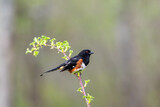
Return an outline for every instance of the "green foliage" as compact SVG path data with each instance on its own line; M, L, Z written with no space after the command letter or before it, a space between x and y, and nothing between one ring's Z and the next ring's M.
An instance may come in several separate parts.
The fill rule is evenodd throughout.
M33 42L30 43L30 46L32 46L30 49L28 48L27 47L26 54L31 53L35 56L37 56L39 53L39 49L43 47L43 46L50 47L50 49L54 49L54 48L58 50L58 53L63 53L64 56L62 58L66 60L68 60L71 56L73 52L73 50L69 49L72 47L70 46L69 45L68 41L59 42L55 42L56 39L54 38L50 39L52 38L42 35L41 37L34 37ZM69 52L69 55L66 55L66 52Z
M84 96L82 97L87 99L89 104L91 103L91 100L92 102L94 98L95 97L91 96L88 92L86 96Z
M91 103L91 100L92 102L94 98L95 97L91 96L88 92L86 96L84 96L82 97L87 99L89 104ZM90 81L91 80L84 80L85 82L84 87L88 86L87 85ZM77 89L78 92L83 93L82 87L81 87Z
M85 80L85 81L84 87L88 86L87 85L90 81L91 80Z
M77 89L78 92L83 93L82 88L83 87L81 87Z
M73 50L69 50L69 56L70 58L73 52Z
M77 71L71 73L73 74L77 74L78 78L80 76L83 71L84 70L81 70Z

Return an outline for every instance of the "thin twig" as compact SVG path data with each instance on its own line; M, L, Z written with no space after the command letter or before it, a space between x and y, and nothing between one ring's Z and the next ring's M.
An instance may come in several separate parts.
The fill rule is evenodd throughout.
M70 57L66 55L67 54L66 53L61 51L58 47L46 44L46 46L49 46L54 48L58 50L58 52L60 52L65 56L66 56L66 57L69 61Z
M82 80L81 75L79 75L78 78L79 79L82 90L83 95L86 96L86 94L84 86ZM87 99L88 98L85 98L87 106L88 107L90 107L90 105Z

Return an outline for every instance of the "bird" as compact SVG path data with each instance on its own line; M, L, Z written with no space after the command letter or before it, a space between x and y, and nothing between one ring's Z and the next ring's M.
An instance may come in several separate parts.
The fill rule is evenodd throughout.
M40 76L42 76L46 73L52 72L58 70L60 70L60 72L66 71L70 71L68 72L73 73L79 71L84 70L89 63L90 61L90 55L95 53L93 52L92 51L88 49L85 49L83 50L77 55L69 59L63 63L56 67L41 74Z

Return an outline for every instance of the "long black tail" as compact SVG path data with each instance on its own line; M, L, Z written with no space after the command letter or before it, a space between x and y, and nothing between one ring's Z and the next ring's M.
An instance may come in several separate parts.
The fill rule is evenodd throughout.
M57 67L47 71L41 74L40 76L42 76L46 73L52 72L58 69L63 65L61 63L61 65Z

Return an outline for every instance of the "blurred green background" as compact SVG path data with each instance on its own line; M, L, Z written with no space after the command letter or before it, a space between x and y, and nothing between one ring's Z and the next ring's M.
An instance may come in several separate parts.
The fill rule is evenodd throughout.
M88 79L92 80L91 81L85 90L95 97L94 101L91 104L92 107L160 107L160 24L160 0L30 0L0 0L0 39L1 43L0 56L0 64L1 68L0 73L0 86L1 94L0 99L1 107L86 107L85 101L80 93L75 91L80 87L78 79L73 75L67 72L62 73L58 72L49 73L43 77L38 76L43 72L52 68L58 65L65 60L61 59L62 54L57 54L57 51L46 48L41 49L38 57L35 57L30 54L25 54L26 49L32 41L33 37L44 35L57 39L57 41L61 41L68 40L71 46L74 51L73 55L76 55L81 49L91 49L95 54L91 56L91 61L89 65L83 73L83 80Z

